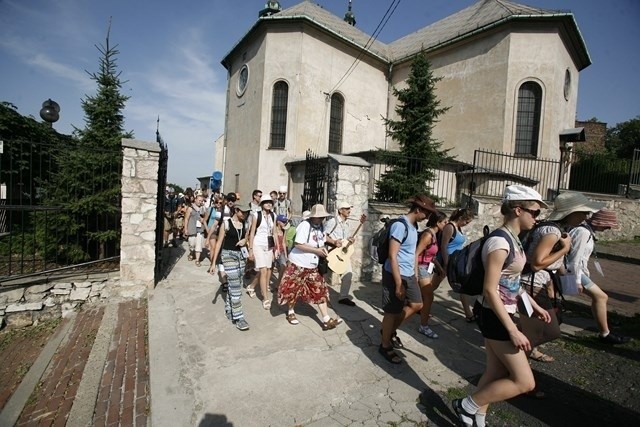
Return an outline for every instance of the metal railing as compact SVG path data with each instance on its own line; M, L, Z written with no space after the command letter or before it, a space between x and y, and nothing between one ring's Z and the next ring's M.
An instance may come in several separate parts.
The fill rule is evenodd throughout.
M625 196L629 197L631 191L640 185L640 150L636 149L629 159L616 158L612 153L591 153L575 152L572 160L568 167L570 178L561 189Z
M441 162L439 167L433 171L434 175L433 179L425 181L425 186L428 190L429 194L436 197L437 201L437 205L442 206L455 205L459 204L464 188L460 186L459 175L471 169L470 165L461 162L450 160ZM376 201L385 201L379 200L376 196L378 187L378 183L383 175L393 168L378 157L375 152L371 152L358 155L372 164L370 172L369 191L370 199ZM397 159L406 159L407 169L410 176L422 169L422 160L418 158L414 158L405 156L401 153L386 153L385 156ZM386 196L392 199L395 199L393 194Z
M473 167L471 171L466 174L470 176L463 179L464 185L469 191L470 196L483 196L500 197L505 187L514 184L520 184L530 186L540 193L546 200L552 200L557 195L560 169L560 162L557 160L528 157L499 152L480 150L475 150Z
M52 144L32 141L4 140L0 163L0 283L16 278L96 263L106 264L109 269L118 264L120 235L120 185L122 154L120 150L87 149L78 144Z

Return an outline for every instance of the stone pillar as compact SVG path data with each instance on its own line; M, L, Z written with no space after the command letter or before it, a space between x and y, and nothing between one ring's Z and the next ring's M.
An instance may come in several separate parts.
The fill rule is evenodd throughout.
M155 251L156 229L158 225L156 221L158 186L158 176L160 149L159 144L143 141L128 139L123 139L122 204L122 225L120 271L120 283L123 296L140 296L148 289L152 289L154 285Z
M370 197L369 192L370 170L371 164L358 157L329 154L329 181L327 199L327 206L331 213L337 215L337 202L348 201L353 207L350 217L349 224L353 234L359 224L359 220L362 213L367 213L369 208L368 203ZM351 258L354 282L360 280L363 265L367 263L369 258L367 246L370 234L367 229L367 224L364 224L356 236L354 247L354 252Z

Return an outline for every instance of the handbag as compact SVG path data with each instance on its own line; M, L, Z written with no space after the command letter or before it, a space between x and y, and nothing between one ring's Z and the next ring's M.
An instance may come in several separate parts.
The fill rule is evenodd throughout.
M317 267L319 274L323 276L327 274L329 270L328 261L326 257L319 257L318 261L318 265Z

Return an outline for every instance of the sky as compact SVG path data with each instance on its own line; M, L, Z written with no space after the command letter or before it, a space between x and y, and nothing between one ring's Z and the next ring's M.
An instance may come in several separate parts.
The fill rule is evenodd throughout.
M155 142L156 120L160 117L160 132L169 148L168 181L184 187L196 185L198 177L211 175L214 168L214 142L223 134L227 83L227 74L220 61L256 22L266 0L119 0L99 1L77 0L0 0L0 101L13 103L21 114L37 118L43 101L50 97L61 105L60 119L54 126L58 132L70 134L74 127L85 127L81 100L97 91L87 72L97 72L100 55L95 45L104 44L111 17L110 44L118 46L117 67L123 82L122 93L130 97L124 110L125 130L133 131L136 139ZM640 62L640 0L522 0L516 2L536 7L573 12L590 54L593 64L580 73L577 119L586 120L596 117L611 127L640 115L640 86L637 81ZM473 4L477 0L401 0L377 39L389 43ZM358 28L370 35L375 30L393 0L352 0ZM348 0L314 0L341 18L346 13ZM282 8L291 7L302 0L281 0Z

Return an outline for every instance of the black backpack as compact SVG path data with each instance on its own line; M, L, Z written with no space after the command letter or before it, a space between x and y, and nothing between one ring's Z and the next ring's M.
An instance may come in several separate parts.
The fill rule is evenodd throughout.
M451 287L455 292L470 295L482 295L484 283L485 268L481 258L482 248L489 237L497 236L504 237L507 241L509 245L509 253L503 265L503 269L513 261L514 257L514 248L512 240L507 232L501 229L497 229L492 232L473 242L461 249L454 251L449 257L447 268L447 277Z
M378 232L380 235L377 243L377 253L378 263L384 265L389 256L389 249L390 233L391 225L396 222L401 221L405 226L405 233L403 238L401 244L405 242L408 236L409 224L402 218L396 218L385 223L385 227ZM382 234L380 232L384 231Z
M256 221L256 231L258 227L260 227L263 215L261 210L257 212L256 213L257 218ZM270 215L272 219L272 224L275 224L276 218L276 216L274 212L270 212Z

